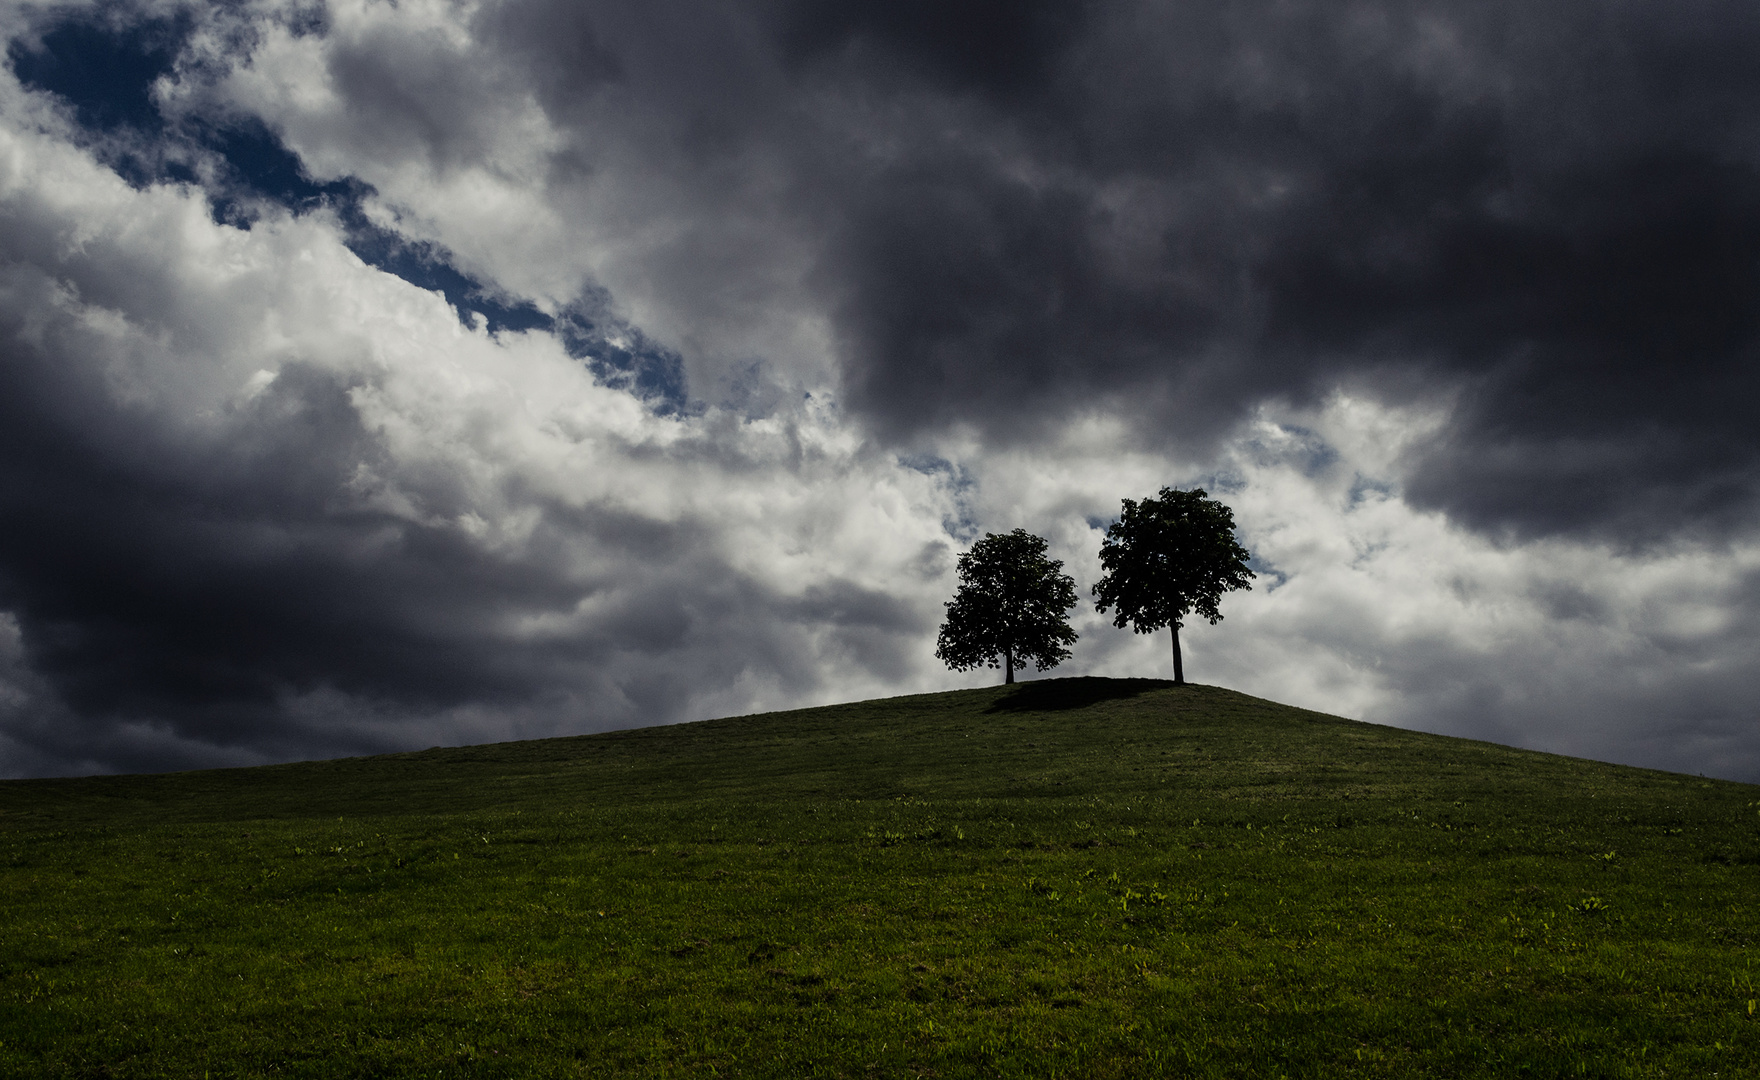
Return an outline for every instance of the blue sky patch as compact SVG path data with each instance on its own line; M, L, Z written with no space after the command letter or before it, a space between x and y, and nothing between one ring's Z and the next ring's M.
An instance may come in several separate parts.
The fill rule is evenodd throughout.
M971 495L975 492L976 482L968 469L937 455L925 454L899 456L896 460L900 466L932 477L954 496L955 514L944 517L941 523L944 533L963 544L970 543L976 539L979 531L971 503Z
M440 292L457 312L462 323L473 326L475 315L482 314L491 333L554 329L555 320L528 301L508 303L492 297L481 283L453 267L447 251L430 243L411 241L366 219L357 197L338 203L337 208L347 230L346 243L351 250L366 263L424 289Z
M1289 580L1288 575L1277 569L1275 565L1250 552L1246 565L1257 576L1256 587L1268 593L1274 591Z
M555 321L553 328L571 355L586 362L596 378L605 384L626 390L648 403L659 415L684 413L688 406L682 356L650 339L639 329L608 317L592 318L574 311ZM609 296L597 296L597 300L608 303Z
M17 39L8 45L7 58L20 82L27 87L55 94L73 105L80 125L98 131L111 131L124 126L150 132L165 126L150 93L155 80L170 72L189 30L186 20L172 21L153 20L134 26L117 27L66 21L42 35L36 49Z
M314 208L327 199L337 200L358 199L360 186L343 181L315 182L306 175L297 156L288 150L266 126L254 118L203 132L200 141L224 159L234 179L255 195L281 204L296 212Z

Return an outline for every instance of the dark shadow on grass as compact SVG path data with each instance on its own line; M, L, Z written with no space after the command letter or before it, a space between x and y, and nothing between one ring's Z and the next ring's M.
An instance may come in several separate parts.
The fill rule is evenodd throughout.
M987 712L1045 712L1082 708L1106 701L1132 698L1147 692L1174 687L1174 683L1166 680L1144 679L1118 679L1095 677L1076 677L1019 683L1012 692L991 705Z

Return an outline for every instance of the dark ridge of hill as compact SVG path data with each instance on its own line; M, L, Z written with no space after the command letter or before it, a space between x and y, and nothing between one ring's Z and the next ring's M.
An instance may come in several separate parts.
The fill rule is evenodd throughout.
M0 782L0 827L89 824L112 825L509 811L603 804L923 798L950 799L1072 798L1227 799L1244 803L1371 800L1554 799L1614 790L1752 791L1745 785L1594 762L1358 722L1201 685L1178 686L1159 680L1083 677L911 696L587 735L238 769Z

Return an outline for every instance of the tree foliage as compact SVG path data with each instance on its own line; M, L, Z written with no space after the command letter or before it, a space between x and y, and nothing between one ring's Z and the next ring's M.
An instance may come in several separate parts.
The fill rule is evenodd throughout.
M1092 589L1098 611L1116 610L1115 627L1132 626L1136 633L1152 633L1169 626L1172 630L1176 682L1184 683L1178 635L1186 617L1194 612L1214 625L1223 618L1217 607L1224 592L1248 588L1255 575L1245 564L1250 555L1235 539L1232 511L1200 488L1186 491L1163 487L1158 496L1140 502L1125 498L1120 519L1108 528L1099 554L1104 574Z
M1005 684L1014 682L1014 668L1030 660L1043 672L1071 656L1067 647L1078 639L1068 623L1067 612L1077 604L1074 580L1061 572L1063 563L1046 557L1047 541L1018 528L1006 535L987 534L958 559L957 569L960 585L953 600L946 605L947 617L940 630L936 655L955 671L986 667L1005 669Z

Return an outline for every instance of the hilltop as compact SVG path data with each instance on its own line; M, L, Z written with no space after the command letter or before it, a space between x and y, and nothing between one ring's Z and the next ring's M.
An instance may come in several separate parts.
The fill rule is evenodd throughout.
M1760 894L1760 789L1358 723L1211 688L1142 680L1060 679L596 735L236 770L0 783L0 1072L21 1075L368 1075L1137 1076L1675 1076L1760 1072L1752 897Z

